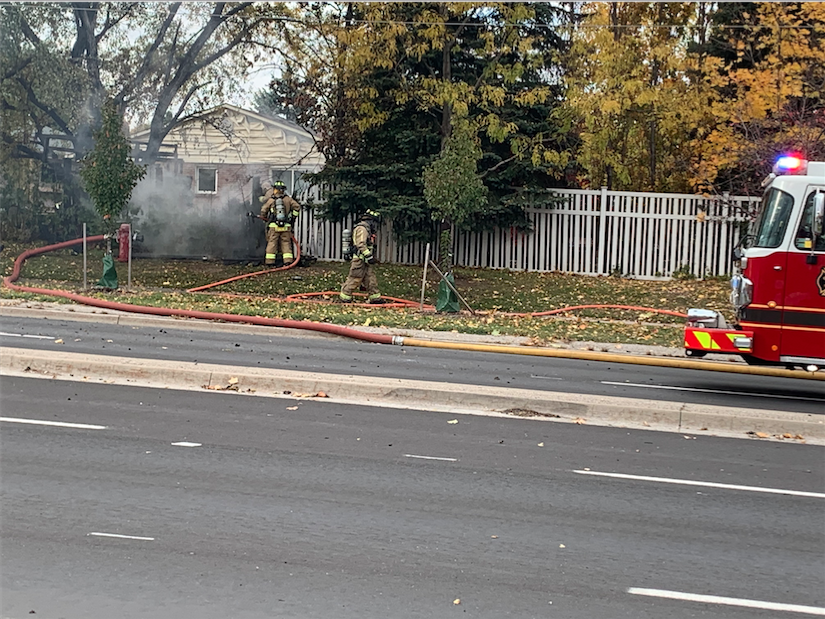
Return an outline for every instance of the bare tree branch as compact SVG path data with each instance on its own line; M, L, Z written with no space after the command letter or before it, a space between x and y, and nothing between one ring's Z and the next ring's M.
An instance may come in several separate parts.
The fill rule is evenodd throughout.
M16 81L23 87L27 94L29 101L46 114L49 116L62 131L68 135L74 135L66 123L54 109L40 101L37 97L31 85L20 77L16 77Z
M167 16L147 52L141 65L132 78L121 90L115 97L115 102L119 105L125 100L126 94L133 91L137 85L143 82L156 56L157 51L165 36L168 29L172 23L181 5L181 2L176 2L171 5Z
M102 28L95 38L97 43L99 43L110 29L132 14L133 9L137 7L138 3L134 2L129 4L120 16L115 18L111 18L111 12L107 7L107 12L106 19Z
M4 80L9 79L13 77L27 66L32 62L34 58L30 57L23 60L5 74L0 79L0 80Z

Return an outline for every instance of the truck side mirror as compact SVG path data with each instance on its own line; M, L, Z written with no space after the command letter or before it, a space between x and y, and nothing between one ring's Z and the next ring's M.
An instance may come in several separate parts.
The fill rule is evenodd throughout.
M816 236L821 236L825 233L825 229L823 229L823 222L825 219L825 193L819 192L814 196L813 211L813 234Z

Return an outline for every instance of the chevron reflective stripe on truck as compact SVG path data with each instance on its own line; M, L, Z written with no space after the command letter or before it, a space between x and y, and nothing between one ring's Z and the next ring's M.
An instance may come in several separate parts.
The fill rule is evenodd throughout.
M747 331L730 330L720 329L704 329L687 327L685 331L685 341L684 345L686 349L709 351L723 353L745 353L752 352L752 347L742 348L735 346L734 341L743 338L753 338L753 331Z

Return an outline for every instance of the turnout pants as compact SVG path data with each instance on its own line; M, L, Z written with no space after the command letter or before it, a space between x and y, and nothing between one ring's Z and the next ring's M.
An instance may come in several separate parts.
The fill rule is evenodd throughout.
M267 229L267 243L265 257L265 264L275 264L277 255L282 254L284 264L289 264L294 260L294 256L292 246L292 231L290 226L285 229L278 228L271 226Z
M369 300L379 299L381 296L379 291L377 278L373 266L358 258L354 258L351 263L348 277L342 287L340 294L340 298L347 301L352 299L354 292L358 291L362 284L365 288Z

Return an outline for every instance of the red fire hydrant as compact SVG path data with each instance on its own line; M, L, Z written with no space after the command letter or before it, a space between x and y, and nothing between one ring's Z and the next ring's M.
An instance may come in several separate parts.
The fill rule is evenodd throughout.
M131 239L131 226L127 222L120 225L117 234L117 240L119 248L118 262L128 262L129 256L129 251Z

